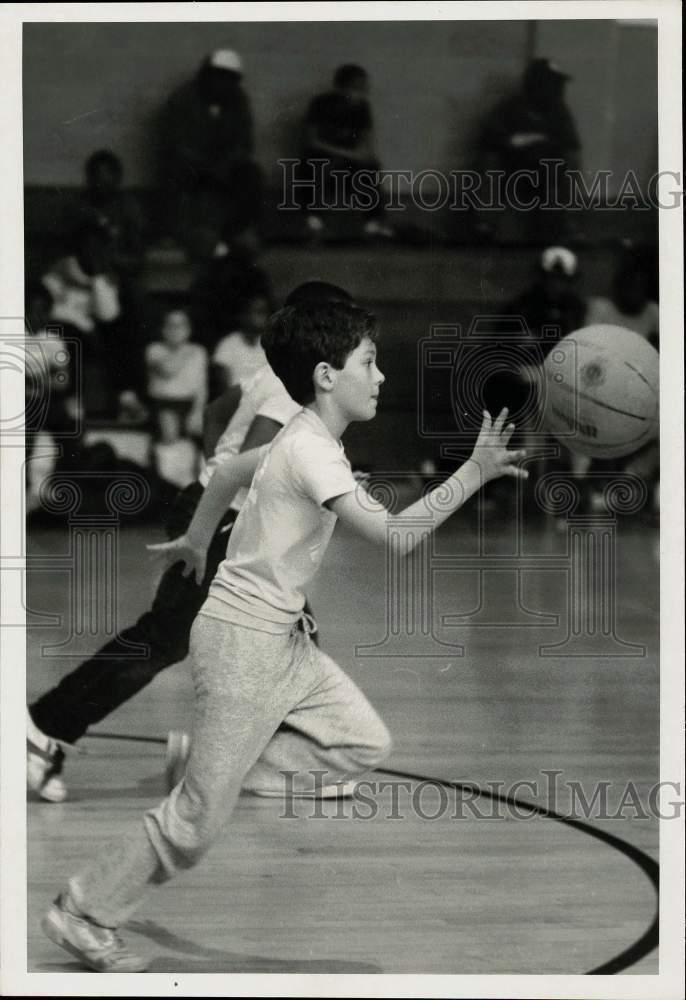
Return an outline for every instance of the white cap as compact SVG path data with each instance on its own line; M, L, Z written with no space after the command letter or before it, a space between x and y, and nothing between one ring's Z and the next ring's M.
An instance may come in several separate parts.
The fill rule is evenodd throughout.
M578 262L576 255L566 247L554 246L544 250L541 259L541 266L544 271L549 272L560 267L567 276L572 276L577 272Z
M220 49L215 51L210 55L209 64L213 67L224 70L229 70L238 73L242 73L242 61L239 54L233 50L229 49Z

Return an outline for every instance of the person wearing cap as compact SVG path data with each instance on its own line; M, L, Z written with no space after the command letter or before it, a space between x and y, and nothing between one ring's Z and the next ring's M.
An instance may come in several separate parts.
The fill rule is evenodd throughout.
M579 273L578 258L572 250L563 246L552 246L545 249L540 256L537 276L533 283L511 303L507 312L524 318L532 343L536 343L542 359L561 338L584 325L586 312L586 303L577 290Z
M253 123L249 100L242 86L242 62L239 54L230 49L218 49L206 58L196 75L173 93L164 107L160 120L159 170L162 195L161 214L165 223L170 220L176 237L185 245L192 259L198 262L227 252L235 241L245 241L247 232L253 232L259 219L262 197L262 173L253 159Z
M496 170L504 170L508 178L520 171L533 171L536 177L519 183L518 193L523 203L530 200L542 204L567 203L568 172L579 167L581 145L574 119L565 99L565 85L571 77L545 58L535 58L529 62L524 72L519 92L498 104L486 118L481 131L479 147L483 174ZM533 234L544 238L566 231L563 212L548 210L521 212L530 222ZM544 161L562 161L559 170L544 167Z
M517 344L517 357L507 378L503 379L504 389L503 396L517 425L522 447L528 448L532 457L543 439L540 424L540 414L531 411L531 391L543 384L540 369L546 357L561 339L586 324L586 302L578 292L579 266L577 255L566 246L555 245L546 248L540 255L536 275L530 286L511 302L505 311L509 316L518 318L522 326L522 338ZM534 482L550 467L551 459L539 458L535 473L531 477ZM536 510L533 490L527 498ZM525 363L522 359L522 354L528 358Z

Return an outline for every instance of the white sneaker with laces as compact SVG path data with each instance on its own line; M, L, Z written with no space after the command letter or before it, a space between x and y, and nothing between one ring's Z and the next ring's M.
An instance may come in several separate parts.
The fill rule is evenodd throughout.
M29 789L46 801L54 803L62 803L67 797L67 788L61 776L65 755L64 751L58 742L49 737L37 728L27 711L27 784Z
M48 938L75 957L93 971L108 973L128 973L145 971L149 962L128 949L115 930L98 925L83 915L78 915L70 910L70 896L66 893L59 896L53 903L42 920L41 927Z

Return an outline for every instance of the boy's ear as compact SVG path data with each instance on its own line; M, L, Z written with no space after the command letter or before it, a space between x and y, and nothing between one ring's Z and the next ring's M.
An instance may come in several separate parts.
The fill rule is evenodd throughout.
M324 361L316 364L313 374L313 379L315 387L327 392L332 390L335 380L335 371L329 363Z

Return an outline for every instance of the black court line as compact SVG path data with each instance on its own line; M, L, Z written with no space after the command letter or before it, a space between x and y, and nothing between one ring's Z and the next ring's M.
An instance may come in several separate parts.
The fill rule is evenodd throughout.
M596 828L587 822L564 816L547 807L486 789L474 783L456 781L391 769L379 768L377 772L395 777L443 786L457 792L467 792L520 809L526 809L537 815L571 827L596 839L618 851L638 866L651 883L657 899L659 899L659 864L645 852L617 836ZM611 975L624 971L654 950L659 945L659 909L656 901L656 913L649 927L639 938L616 956L585 973L587 975ZM166 746L167 738L97 732L85 734L91 738L151 743Z

